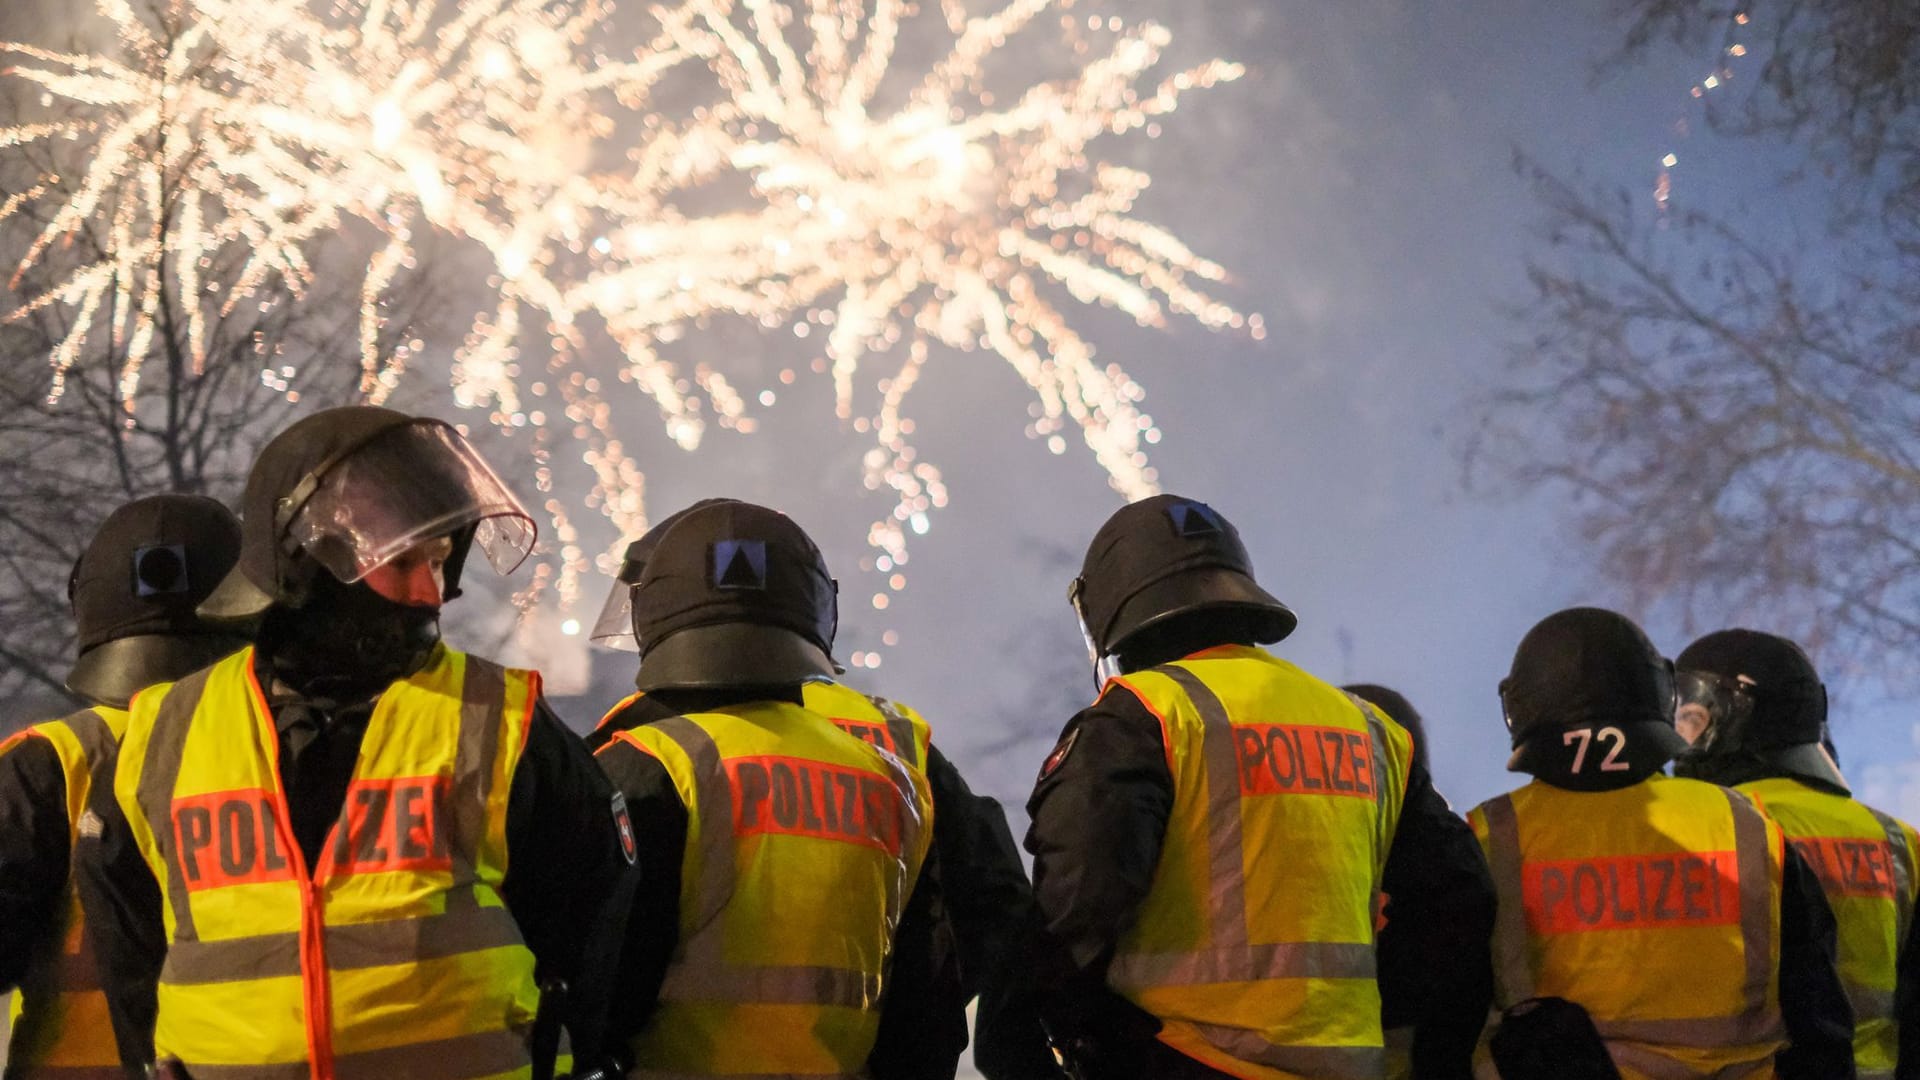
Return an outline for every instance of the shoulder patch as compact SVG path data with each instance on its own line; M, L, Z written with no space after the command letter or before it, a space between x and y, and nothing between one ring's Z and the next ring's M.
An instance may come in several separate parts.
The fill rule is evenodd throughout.
M77 826L77 831L80 837L97 840L102 836L104 829L104 821L89 807L83 814Z
M623 855L629 866L637 864L637 842L632 825L624 794L616 789L611 798L611 809Z
M1067 759L1076 744L1080 729L1075 726L1056 746L1044 761L1038 780L1044 781L1059 769Z

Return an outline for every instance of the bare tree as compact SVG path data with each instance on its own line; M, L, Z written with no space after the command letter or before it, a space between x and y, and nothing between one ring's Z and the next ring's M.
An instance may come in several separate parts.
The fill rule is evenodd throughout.
M80 550L105 515L129 499L162 492L197 492L234 502L256 449L297 412L355 399L361 374L356 243L344 235L314 254L315 274L297 290L273 278L232 307L208 301L240 278L246 253L236 249L212 256L196 275L204 293L185 297L176 268L163 263L146 271L167 284L158 291L152 342L141 356L132 353L137 337L116 331L127 312L101 309L55 400L50 356L72 327L75 310L58 304L34 308L32 301L73 266L101 263L113 239L97 222L112 219L111 209L82 221L46 256L16 279L0 325L0 695L11 723L61 701L74 645L65 584ZM0 153L0 204L45 186L0 226L0 267L16 266L85 173L86 140L16 145ZM433 300L420 274L388 299L383 352L408 339ZM176 228L178 185L169 186L160 200L159 229ZM187 305L206 304L197 353L189 342ZM123 377L132 363L141 364L140 390L129 399Z
M1758 80L1709 116L1724 134L1794 140L1835 179L1815 187L1833 199L1816 244L1781 243L1776 221L1741 225L1683 211L1658 221L1645 203L1587 192L1521 160L1547 211L1546 245L1529 266L1530 296L1513 310L1519 335L1505 388L1489 396L1467 451L1470 465L1528 485L1564 485L1576 492L1576 529L1599 553L1600 569L1645 609L1666 609L1691 630L1743 620L1778 628L1820 648L1826 666L1906 684L1920 677L1920 274L1920 100L1920 7L1877 0L1773 0L1735 6L1711 0L1630 0L1625 56L1636 56L1657 40L1717 44L1735 26L1765 50Z

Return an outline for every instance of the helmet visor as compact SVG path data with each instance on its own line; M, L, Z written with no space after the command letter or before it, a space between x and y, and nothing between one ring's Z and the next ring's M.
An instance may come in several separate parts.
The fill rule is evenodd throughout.
M590 635L591 642L607 648L636 653L641 652L634 626L632 598L635 586L623 580L616 579Z
M1743 683L1728 679L1716 673L1696 670L1680 670L1675 675L1676 705L1675 726L1697 751L1733 749L1745 717L1751 712L1752 699Z
M287 526L287 541L304 549L339 580L352 584L421 542L474 527L473 541L499 573L511 573L532 550L537 530L532 518L459 432L437 420L398 426L373 438L324 471L307 501L298 506Z

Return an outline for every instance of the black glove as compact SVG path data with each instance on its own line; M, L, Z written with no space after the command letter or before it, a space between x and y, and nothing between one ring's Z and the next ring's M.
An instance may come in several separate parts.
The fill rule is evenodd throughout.
M1604 1042L1587 1011L1581 1005L1556 996L1527 999L1507 1009L1490 1042L1493 1059L1502 1080L1622 1080Z

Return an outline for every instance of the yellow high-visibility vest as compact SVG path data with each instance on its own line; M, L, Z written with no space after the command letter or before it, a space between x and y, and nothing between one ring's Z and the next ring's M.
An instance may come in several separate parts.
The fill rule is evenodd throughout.
M1670 1080L1708 1076L1739 1080L1774 1077L1774 1056L1786 1045L1777 996L1783 837L1779 827L1738 793L1706 783L1657 775L1612 792L1574 792L1536 781L1481 805L1467 816L1489 860L1499 904L1493 948L1497 1006L1504 1009L1531 997L1560 996L1588 1010L1625 1080Z
M1107 975L1111 987L1163 1022L1159 1039L1184 1054L1232 1076L1278 1080L1379 1077L1385 1068L1375 956L1375 896L1404 800L1412 757L1409 734L1365 703L1258 649L1228 645L1112 680L1104 691L1133 693L1161 722L1175 796L1159 864L1135 924L1121 938Z
M24 975L12 1001L7 1076L16 1080L116 1080L123 1075L98 970L84 927L80 906L69 877L68 894L60 916L58 949L48 948ZM55 752L64 772L70 849L79 839L79 825L95 783L111 785L115 748L128 720L124 710L100 706L26 729L18 738L44 738Z
M614 736L662 761L688 811L678 944L664 980L659 1007L631 1045L635 1077L755 1075L854 1077L862 1074L878 1033L879 1011L895 931L930 844L932 806L929 788L902 760L834 727L824 716L789 703L759 703L661 720Z
M827 680L811 680L802 685L802 701L808 710L828 717L836 726L854 736L890 752L921 774L925 773L931 739L930 727L917 711L903 704L860 692L844 684Z
M1838 925L1838 966L1855 1014L1855 1059L1859 1080L1891 1080L1898 1062L1899 1032L1894 1012L1897 962L1908 936L1920 880L1916 880L1917 844L1913 828L1842 795L1821 791L1789 778L1774 778L1738 785L1775 820L1820 880Z
M906 705L873 695L867 695L844 684L825 679L814 679L802 683L802 703L807 710L825 716L844 731L888 751L922 774L925 770L931 739L930 726L919 713ZM636 692L614 704L597 726L603 728L615 722L626 709L644 697L644 692Z
M155 1046L159 1057L178 1057L194 1074L265 1080L356 1080L398 1076L517 1077L531 1072L525 1037L537 1006L532 957L498 892L507 867L506 822L511 779L521 759L540 689L537 673L507 669L439 645L422 671L392 684L375 704L341 811L316 866L309 867L295 839L278 768L277 730L255 677L251 647L179 682L148 689L134 700L115 784L116 794L163 895L168 954L160 975Z

